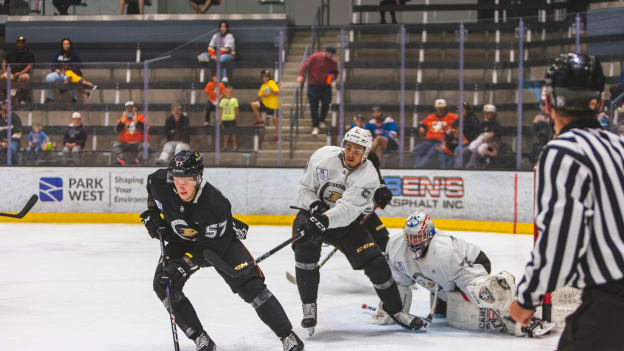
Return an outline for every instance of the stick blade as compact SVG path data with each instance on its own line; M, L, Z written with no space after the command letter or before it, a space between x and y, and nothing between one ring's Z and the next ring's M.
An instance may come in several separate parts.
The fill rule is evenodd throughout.
M296 279L291 273L287 271L286 274L286 279L291 283L295 285L297 285Z

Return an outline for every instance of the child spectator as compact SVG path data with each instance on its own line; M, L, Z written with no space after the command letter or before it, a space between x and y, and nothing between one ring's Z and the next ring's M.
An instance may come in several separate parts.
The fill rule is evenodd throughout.
M42 147L48 143L49 139L46 133L42 129L42 124L38 122L34 122L32 126L32 130L28 136L28 146L26 150L26 159L28 163L32 160L37 161L39 160L39 154L42 149Z
M434 103L435 113L429 115L418 127L418 134L426 138L417 145L412 152L414 159L414 168L422 168L434 166L434 158L438 158L439 167L444 167L449 164L447 159L449 155L445 152L443 143L446 138L446 132L458 118L457 115L448 112L447 102L443 99L437 99Z
M26 39L21 35L16 41L16 48L8 52L5 57L2 64L2 75L0 75L0 84L4 84L2 90L6 86L7 74L7 65L11 63L11 81L15 83L15 84L11 91L11 96L16 96L19 88L20 95L16 97L19 102L24 102L30 99L29 92L24 91L30 79L30 74L32 74L33 64L35 62L35 58L33 54L26 46ZM7 95L5 91L5 98Z
M261 76L263 83L258 92L258 96L257 100L251 102L251 106L256 116L257 120L253 125L258 126L264 125L264 120L262 119L261 112L266 112L267 117L273 120L276 130L276 134L272 141L277 141L277 119L276 113L279 106L279 88L275 81L271 79L271 72L268 70L261 70Z
M80 67L81 58L78 53L74 50L72 42L69 38L63 38L60 44L60 48L55 57L52 64L50 65L51 73L47 74L45 79L46 83L51 84L58 82L65 82L68 78L62 73L63 65L69 65L71 71L79 76L83 76ZM46 103L53 101L53 89L49 88L46 91ZM70 85L69 90L71 97L71 101L75 103L77 100L75 89Z
M220 51L219 60L221 63L234 60L235 56L235 38L230 31L229 24L227 21L220 21L218 27L219 33L215 33L211 39L206 53L204 52L197 56L198 62L209 62L210 60L215 61L216 59L217 42L220 34ZM227 72L224 66L221 69L221 77L225 83L227 81Z
M87 131L81 121L81 116L79 112L74 112L72 115L72 122L64 133L63 148L63 163L67 164L71 151L71 156L75 164L80 163L80 153L85 147L87 136Z
M208 126L210 120L210 116L211 112L216 110L216 106L218 102L217 99L216 86L217 88L217 79L216 74L214 71L211 75L211 80L207 84L204 89L204 90L207 95L208 102L207 103L205 119L204 126ZM219 97L222 98L224 94L225 88L224 84L221 81L219 84Z
M77 86L83 91L83 85L88 87L91 89L85 92L88 99L97 88L97 85L85 80L79 75L72 71L70 66L64 65L62 71L62 73L66 78L64 82L65 85L74 84L78 84Z
M171 110L171 114L165 122L164 132L167 141L164 146L158 162L162 164L168 164L172 155L179 153L181 151L190 149L189 143L190 139L190 135L189 118L182 111L182 107L180 103L173 103Z
M137 113L136 108L133 101L127 101L122 116L118 119L114 130L118 133L118 141L113 144L113 149L116 155L116 160L119 165L125 166L129 160L134 162L138 166L140 162L138 156L141 151L140 147L144 140L144 116Z
M345 132L355 127L365 128L365 119L364 115L360 114L358 114L353 118L354 122L350 124L345 126Z
M238 100L233 95L233 88L228 85L225 90L225 95L220 102L220 125L222 125L224 129L224 141L223 152L227 151L230 134L232 137L232 151L238 151L237 140L237 134L231 133L235 128L238 115L238 106L239 108Z
M11 153L11 162L7 165L16 165L18 161L17 158L17 154L19 149L22 132L21 130L22 124L20 117L13 111L11 114L11 139L9 145ZM1 103L0 116L0 135L4 137L7 135L8 123L8 101L4 99Z
M371 131L373 138L372 151L374 151L381 163L383 151L396 151L398 148L397 125L393 118L390 116L384 116L379 106L375 106L372 110L372 118L369 122L365 124L365 128Z

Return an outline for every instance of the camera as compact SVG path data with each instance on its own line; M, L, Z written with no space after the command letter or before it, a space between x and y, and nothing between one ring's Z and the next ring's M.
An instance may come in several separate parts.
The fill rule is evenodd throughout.
M130 119L134 118L133 117L133 113L132 112L128 112L127 114L126 112L126 117Z
M492 146L488 146L487 149L488 152L494 152L494 148Z

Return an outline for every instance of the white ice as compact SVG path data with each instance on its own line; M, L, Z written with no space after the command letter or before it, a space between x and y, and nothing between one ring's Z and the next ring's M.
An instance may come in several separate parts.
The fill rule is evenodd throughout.
M1 241L0 254L0 350L8 351L27 350L108 350L173 350L168 313L152 291L152 277L160 253L158 241L150 239L141 225L72 225L0 224ZM365 323L370 315L361 309L362 304L377 305L377 297L363 272L351 270L345 258L339 253L322 268L319 295L319 322L316 335L309 338L300 327L301 309L297 288L285 279L285 271L295 272L293 251L288 247L261 263L267 285L283 305L296 331L304 340L306 350L358 351L373 350L454 350L458 351L483 350L555 350L558 336L531 339L488 333L469 332L450 328L444 319L437 319L426 333L409 333L396 326L376 326ZM205 328L217 344L219 350L281 350L281 344L275 335L260 321L252 307L233 293L213 269L203 269L191 278L185 289ZM519 278L531 250L533 240L531 236L454 232L457 236L479 245L492 261L494 271L507 270ZM253 254L258 256L290 236L289 227L253 226L245 243ZM428 315L429 296L423 289L418 289L414 296L411 313ZM180 332L181 350L194 351L194 344Z

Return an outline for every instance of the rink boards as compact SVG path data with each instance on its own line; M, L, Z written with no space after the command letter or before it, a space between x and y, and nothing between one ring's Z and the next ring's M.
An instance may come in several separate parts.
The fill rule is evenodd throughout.
M440 170L382 170L387 185L392 191L394 196L391 206L376 210L388 227L403 227L405 217L415 210L425 210L435 219L440 229L533 234L533 172L495 172ZM144 210L146 205L146 177L157 168L104 168L92 167L70 168L1 168L0 175L2 182L0 212L18 212L32 194L39 194L40 200L22 221L37 222L139 223L137 214ZM207 168L204 172L204 177L228 198L237 217L251 224L283 225L292 223L295 211L288 207L296 203L298 188L298 180L302 173L302 169L276 168ZM0 221L9 219L0 216Z

